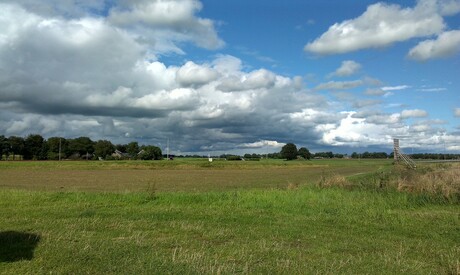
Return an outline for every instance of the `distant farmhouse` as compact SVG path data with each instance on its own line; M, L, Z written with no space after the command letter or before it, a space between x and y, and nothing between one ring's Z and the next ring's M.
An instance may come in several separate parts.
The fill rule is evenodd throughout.
M131 157L128 153L124 153L118 150L114 150L116 151L113 153L112 152L112 157L122 159L130 159Z

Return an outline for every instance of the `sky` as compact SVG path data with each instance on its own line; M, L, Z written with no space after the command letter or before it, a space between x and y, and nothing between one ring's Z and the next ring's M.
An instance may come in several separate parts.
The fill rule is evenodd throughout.
M251 0L1 0L0 5L0 135L25 137L30 134L40 134L46 138L57 136L72 138L87 136L94 140L105 139L117 144L135 142L159 146L165 151L168 140L171 154L265 153L278 152L285 143L292 142L313 152L330 151L345 153L372 151L391 152L393 138L398 138L405 153L420 152L460 153L460 0L377 1L359 0L291 0L287 1Z

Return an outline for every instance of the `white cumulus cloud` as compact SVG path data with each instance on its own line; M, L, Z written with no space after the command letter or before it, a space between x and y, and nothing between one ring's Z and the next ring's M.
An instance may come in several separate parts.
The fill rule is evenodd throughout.
M353 116L356 112L345 112L345 117L341 119L338 125L326 128L322 127L317 127L317 130L322 133L322 137L321 141L325 144L337 146L345 145L353 147L357 147L365 145L389 144L391 141L391 135L398 130L390 129L384 125L379 125L366 122L366 119L362 118L356 118Z
M429 5L435 5L440 14L444 16L449 16L454 15L460 12L460 1L456 0L435 0L437 1L429 0L423 0L422 3L425 2Z
M258 89L269 88L274 86L277 79L275 74L269 71L264 69L260 69L249 73L250 74L234 74L224 78L218 87L218 89L228 92L231 91L241 91L254 89Z
M454 112L454 116L459 117L460 117L460 108L455 108Z
M379 48L391 45L396 42L401 42L412 38L429 36L440 33L445 29L445 24L443 19L436 4L436 0L419 1L415 7L411 8L402 8L400 5L388 4L382 2L370 5L362 15L354 19L344 21L333 25L323 34L318 38L304 47L305 51L323 55L345 53L368 48Z
M109 13L108 21L112 24L121 28L127 28L136 33L141 37L162 51L169 51L182 52L177 43L190 41L201 47L208 49L217 49L224 46L224 42L219 37L215 29L215 25L213 21L209 19L197 17L196 13L202 9L202 5L200 1L196 0L170 0L166 1L156 0L151 1L143 0L136 0L134 1L124 1L122 5L113 7Z
M344 77L353 75L358 72L361 69L362 65L352 60L347 60L342 62L341 67L340 67L333 73L330 75L335 76Z
M386 86L381 88L381 90L386 91L393 91L404 90L412 87L408 85L399 85L397 86Z
M414 110L403 110L401 113L401 117L404 118L416 118L427 117L428 115L428 113L424 110L416 109L412 109Z
M342 90L355 88L363 85L365 83L361 80L357 80L353 81L330 81L326 83L322 83L316 86L315 89L318 90Z
M453 31L448 31L441 34L434 40L429 40L423 41L409 51L408 57L415 60L422 61L432 59L448 57L456 54L460 52L460 30L455 30Z
M239 147L244 148L261 148L265 147L280 148L286 144L284 143L280 143L277 141L265 140L261 140L256 142L250 143L245 143L239 146Z
M191 61L189 61L178 70L176 78L178 82L185 86L198 85L202 85L210 82L218 78L220 74L216 70L211 68L206 65L198 65Z
M378 89L367 89L365 92L366 95L375 96L382 96L386 94L387 92L380 88L376 88Z

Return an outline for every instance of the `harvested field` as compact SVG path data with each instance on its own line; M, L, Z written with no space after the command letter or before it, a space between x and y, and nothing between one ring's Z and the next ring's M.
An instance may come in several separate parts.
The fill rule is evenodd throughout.
M0 162L0 188L15 188L52 191L83 191L136 192L154 188L158 191L220 191L240 189L263 188L285 188L290 185L301 185L316 182L322 174L338 174L346 176L358 173L375 171L389 163L385 161L379 161L377 166L365 162L341 161L342 165L325 161L307 162L295 162L287 163L282 161L235 163L222 162L209 163L205 160L197 160L185 161L171 162L164 161L160 162L50 162L11 163ZM354 165L343 165L352 162Z

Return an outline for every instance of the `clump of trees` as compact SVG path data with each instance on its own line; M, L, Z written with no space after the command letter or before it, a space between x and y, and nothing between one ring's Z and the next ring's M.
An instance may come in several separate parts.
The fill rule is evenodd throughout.
M288 143L284 146L283 146L280 152L280 156L285 159L288 160L293 160L299 158L299 157L305 159L310 159L312 155L311 154L307 148L303 147L299 148L298 150L296 145L292 143Z
M257 154L253 153L254 154L247 154L249 153L246 154L243 156L245 160L254 161L259 161L261 158L261 156Z
M160 160L164 157L162 157L162 152L160 148L155 146L143 146L142 149L138 155L138 159L145 160Z
M332 152L318 152L314 154L314 157L317 158L334 158L334 153Z
M87 137L80 137L72 139L68 139L60 137L51 137L46 140L41 135L33 134L24 138L16 136L5 137L4 135L0 135L0 159L15 160L47 160L70 159L129 159L156 160L162 159L162 152L160 148L152 145L145 145L139 146L138 142L133 142L126 144L120 144L114 145L110 140L102 140L94 141Z
M242 160L241 156L235 155L226 155L225 159L231 161L240 161Z

